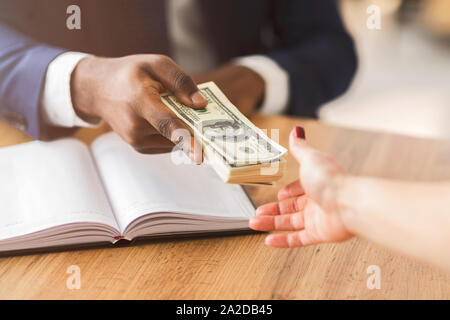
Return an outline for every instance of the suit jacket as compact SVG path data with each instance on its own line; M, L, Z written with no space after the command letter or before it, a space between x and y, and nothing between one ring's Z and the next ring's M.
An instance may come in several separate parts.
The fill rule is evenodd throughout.
M158 53L170 55L164 0L0 0L0 116L21 125L28 133L36 138L40 138L39 102L47 66L56 56L68 50L85 52L105 56L120 56L138 53ZM351 81L357 65L353 42L343 27L335 0L199 0L207 36L221 64L234 57L252 54L264 54L273 59L290 74L290 99L288 113L305 116L315 116L316 107L344 92ZM66 8L73 3L81 7L81 30L69 30L66 26Z

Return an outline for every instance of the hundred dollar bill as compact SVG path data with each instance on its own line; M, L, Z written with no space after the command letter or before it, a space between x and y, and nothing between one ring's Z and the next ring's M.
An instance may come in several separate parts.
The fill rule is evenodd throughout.
M205 109L193 109L181 104L172 94L164 94L161 96L163 103L169 107L177 116L193 130L195 137L202 142L205 148L211 149L218 153L230 167L238 167L270 162L277 161L288 151L283 147L269 138L264 132L255 126L232 104L215 84L214 82L208 82L198 85L203 96L208 100L208 104Z

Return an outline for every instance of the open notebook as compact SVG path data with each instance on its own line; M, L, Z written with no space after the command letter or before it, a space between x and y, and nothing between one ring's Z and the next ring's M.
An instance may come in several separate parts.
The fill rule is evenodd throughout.
M207 165L174 164L174 154L150 155L140 155L113 133L107 133L96 139L90 149L80 141L71 138L48 142L37 141L0 149L0 252L39 248L79 245L88 243L115 242L122 238L130 240L142 237L156 237L160 236L248 230L248 219L253 215L254 207L241 186L226 184Z

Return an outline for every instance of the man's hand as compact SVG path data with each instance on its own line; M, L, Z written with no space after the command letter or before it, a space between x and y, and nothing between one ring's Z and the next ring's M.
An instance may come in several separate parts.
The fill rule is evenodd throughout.
M148 54L150 55L135 55L118 58L106 58L90 56L80 61L72 74L71 85L71 92L74 108L78 115L87 120L103 119L128 143L138 151L144 153L153 153L168 152L173 148L173 144L182 143L183 150L190 154L195 163L202 163L202 153L200 143L195 143L187 128L181 120L161 102L160 94L164 92L170 92L175 95L180 102L192 108L203 108L207 105L207 101L201 94L192 79L187 75L168 56Z
M341 215L341 209L337 201L339 190L346 176L346 172L329 156L310 147L305 140L296 137L294 130L290 137L290 152L300 164L300 179L288 185L278 192L278 203L270 203L259 207L256 211L256 216L250 220L250 227L255 230L266 231L296 231L291 233L273 234L267 237L265 243L271 246L284 248L306 246L326 242L344 241L353 235L344 224Z
M214 81L234 105L246 116L250 115L260 104L263 98L265 90L265 83L261 76L252 70L246 67L234 64L227 64L215 70L195 75L193 77L197 84L209 81Z

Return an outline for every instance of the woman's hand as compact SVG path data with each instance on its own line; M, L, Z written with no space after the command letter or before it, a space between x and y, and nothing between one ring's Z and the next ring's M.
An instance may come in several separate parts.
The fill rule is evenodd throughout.
M347 175L344 169L339 166L333 158L309 146L304 139L304 132L302 127L296 127L290 134L290 152L300 164L299 180L295 181L281 189L278 194L278 202L260 206L256 211L256 215L250 221L250 227L255 230L266 231L295 231L290 233L272 234L266 238L265 243L274 247L287 248L304 246L326 242L333 242L346 240L352 236L342 221L337 200L340 187L345 180Z
M327 242L343 241L355 235L368 239L388 248L450 270L450 213L450 181L430 182L419 182L392 180L370 177L361 177L349 175L329 156L312 148L305 142L303 130L298 126L290 135L290 151L300 164L300 179L281 189L278 195L279 202L267 204L259 207L250 222L250 227L256 230L267 231L294 231L289 233L267 235L265 243L270 246L283 248L304 246Z

